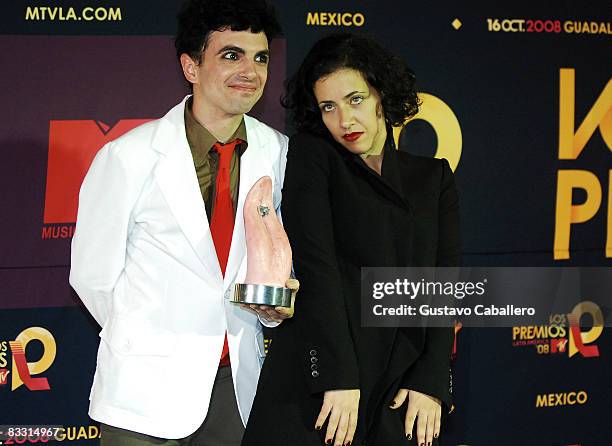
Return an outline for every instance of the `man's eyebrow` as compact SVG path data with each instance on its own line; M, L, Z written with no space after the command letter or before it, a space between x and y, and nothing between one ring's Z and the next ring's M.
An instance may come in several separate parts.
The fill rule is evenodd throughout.
M266 50L262 50L257 52L256 55L263 55L270 56L270 52L267 48Z
M221 54L226 52L231 51L242 54L245 54L245 50L241 48L236 46L228 45L229 46L225 46L219 50L217 54Z

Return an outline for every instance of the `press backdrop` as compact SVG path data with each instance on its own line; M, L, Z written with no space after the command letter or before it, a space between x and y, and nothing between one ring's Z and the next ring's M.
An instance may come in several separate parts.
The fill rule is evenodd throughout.
M267 92L252 114L291 135L278 101L285 76L292 74L313 42L329 32L343 30L368 34L399 53L416 73L424 109L397 134L403 151L448 158L454 168L461 197L464 264L487 266L610 266L612 255L612 97L611 4L606 1L444 1L276 0L285 36L274 42ZM95 364L99 328L84 310L68 283L70 241L75 225L78 187L97 149L140 123L160 117L187 93L172 46L178 2L167 0L47 1L3 2L0 6L0 122L0 197L0 425L60 425L65 427L63 441L75 445L98 445L98 426L87 417L88 396ZM560 445L602 446L612 444L610 367L612 342L609 332L582 327L581 343L570 335L566 313L598 311L585 305L551 317L550 329L536 331L518 327L490 330L458 329L453 384L456 408L447 425L442 445Z

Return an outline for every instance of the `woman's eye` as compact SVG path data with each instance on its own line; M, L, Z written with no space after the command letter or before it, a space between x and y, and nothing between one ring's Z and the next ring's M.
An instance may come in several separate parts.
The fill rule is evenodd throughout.
M227 52L223 54L223 59L230 60L238 60L238 54L234 52Z
M324 104L321 108L322 111L325 112L330 112L334 110L334 105L332 104Z
M362 103L364 99L363 96L353 96L350 101L352 105L356 105Z

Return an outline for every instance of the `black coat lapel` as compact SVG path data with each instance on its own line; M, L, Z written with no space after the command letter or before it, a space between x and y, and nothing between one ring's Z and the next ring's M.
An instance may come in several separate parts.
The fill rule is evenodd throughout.
M359 166L361 171L366 175L368 180L377 192L404 208L411 213L410 203L405 199L403 192L400 161L394 144L392 138L388 138L384 148L384 154L381 175L379 175L366 164L360 156L354 154L350 154L354 162ZM342 148L345 152L349 153L346 149Z

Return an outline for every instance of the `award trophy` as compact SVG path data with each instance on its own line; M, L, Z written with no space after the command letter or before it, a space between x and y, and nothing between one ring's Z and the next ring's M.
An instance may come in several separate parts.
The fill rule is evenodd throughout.
M232 302L246 304L267 305L273 307L291 307L292 290L284 286L291 273L292 256L288 238L274 211L272 195L272 183L270 178L266 176L261 178L256 182L247 195L243 209L247 250L247 271L245 283L235 285Z

